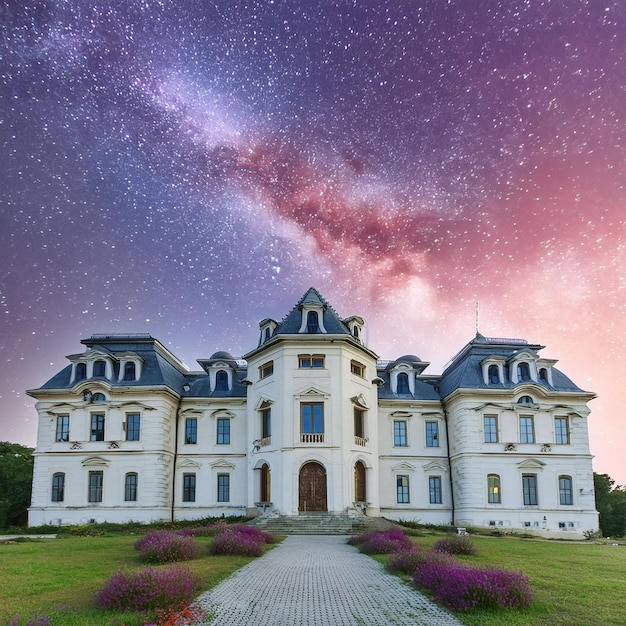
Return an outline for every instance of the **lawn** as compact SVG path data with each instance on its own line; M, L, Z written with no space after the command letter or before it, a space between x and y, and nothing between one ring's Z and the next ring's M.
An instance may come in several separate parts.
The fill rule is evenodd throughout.
M531 540L512 537L500 537L496 538L472 536L472 540L479 550L478 556L458 557L465 562L482 566L492 565L511 570L521 571L527 576L535 594L535 601L530 608L522 611L505 610L493 611L475 611L458 615L467 626L500 626L504 623L510 626L626 626L626 546L599 544ZM428 550L441 535L413 537L414 543Z
M21 540L17 543L0 545L0 626L18 614L23 617L20 623L26 624L25 618L35 611L50 616L52 626L94 626L120 624L127 626L140 626L144 621L141 616L133 613L106 612L94 607L94 594L112 574L120 570L137 564L138 554L133 546L139 536L113 535L96 537L75 537L63 536L56 539L43 539ZM210 588L239 568L251 561L251 557L229 556L207 556L211 537L198 537L205 556L183 563L202 578L201 592Z

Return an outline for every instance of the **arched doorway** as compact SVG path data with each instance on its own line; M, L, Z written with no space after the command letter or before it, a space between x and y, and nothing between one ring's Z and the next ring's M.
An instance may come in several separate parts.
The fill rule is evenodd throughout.
M367 502L366 489L366 472L364 464L360 461L356 461L354 469L354 484L355 502Z
M316 511L327 511L327 484L325 468L320 464L316 462L309 462L302 466L299 476L299 511L305 512Z
M271 478L270 469L267 463L264 463L260 469L260 502L267 503L271 501Z

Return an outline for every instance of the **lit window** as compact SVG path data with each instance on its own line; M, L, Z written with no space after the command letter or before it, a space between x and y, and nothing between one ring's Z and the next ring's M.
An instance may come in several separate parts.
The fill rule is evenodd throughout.
M439 447L438 438L438 422L425 422L426 430L426 447Z
M230 476L227 474L218 474L217 479L217 502L230 502Z
M140 414L127 414L126 419L126 441L140 441Z
M307 333L316 334L320 332L319 323L319 319L317 311L309 311L307 314Z
M217 420L217 444L226 445L230 445L230 419L226 418L221 418Z
M518 364L518 380L523 381L528 381L531 379L530 372L530 368L528 363L524 362Z
M520 443L534 443L535 439L534 434L534 421L532 416L521 416L519 422L520 420Z
M501 503L500 476L491 473L488 477L488 503Z
M573 505L573 499L572 478L569 476L559 476L559 500L561 505Z
M400 372L397 377L397 394L409 394L410 392L408 374L404 372Z
M103 492L103 471L90 471L89 474L89 480L88 501L93 503L102 502Z
M537 476L534 474L522 474L523 492L523 497L524 505L538 505L537 488Z
M104 414L91 414L91 424L90 441L104 441L105 418Z
M324 355L299 355L299 368L305 369L314 368L324 368L324 362L325 358Z
M87 372L86 364L84 363L78 363L76 366L76 373L75 380L78 381L83 380L86 378Z
M407 422L403 420L401 421L394 421L394 447L407 447Z
M227 372L223 370L219 370L216 374L216 380L215 387L216 391L229 391L228 380L228 376Z
M93 376L96 377L105 377L106 365L105 361L101 360L98 360L94 362L93 369Z
M69 442L69 415L61 415L57 417L56 428L56 442Z
M497 421L497 416L489 415L484 416L484 443L494 443L498 442Z
M355 407L354 410L354 436L363 439L365 436L365 411Z
M195 502L196 496L196 473L183 473L183 502Z
M323 403L301 403L301 434L324 434L324 407Z
M351 370L352 374L354 374L358 376L363 377L365 376L365 366L356 361L351 361Z
M137 473L127 473L125 476L125 501L137 501L137 495L138 477Z
M64 502L65 473L54 473L52 479L52 485L51 502Z
M499 384L500 382L499 369L497 365L490 365L488 369L488 378L490 384Z
M197 418L187 418L185 421L185 444L197 444Z
M569 444L569 432L568 417L555 417L555 440L556 444Z
M409 475L399 475L396 477L397 499L397 503L402 504L406 504L410 502L409 497Z
M430 476L429 479L429 502L432 504L442 504L442 492L441 477L437 476Z
M259 367L259 377L262 379L272 375L274 370L273 360L269 362L264 364Z
M136 380L136 367L134 362L129 361L125 363L124 368L124 376L123 381L132 381Z

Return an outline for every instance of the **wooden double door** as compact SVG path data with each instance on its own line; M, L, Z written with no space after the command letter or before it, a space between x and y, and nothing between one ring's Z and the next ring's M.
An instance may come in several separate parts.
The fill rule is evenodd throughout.
M327 511L327 478L325 468L320 464L316 462L309 462L302 466L299 476L299 505L298 510L302 512L321 511Z

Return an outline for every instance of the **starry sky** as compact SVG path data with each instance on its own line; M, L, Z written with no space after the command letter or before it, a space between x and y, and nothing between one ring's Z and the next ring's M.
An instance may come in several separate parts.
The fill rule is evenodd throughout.
M0 10L3 35L0 45L0 258L1 316L0 439L35 445L37 423L33 400L26 395L67 364L66 355L81 351L80 339L105 332L149 332L192 368L219 349L240 356L256 346L259 319L281 319L311 285L319 289L342 317L359 314L367 319L368 345L386 360L411 352L432 363L425 373L437 374L478 329L486 336L523 338L547 347L541 352L583 388L597 393L589 420L594 469L626 484L624 409L626 326L626 4L620 0L350 0L215 0L3 0Z

